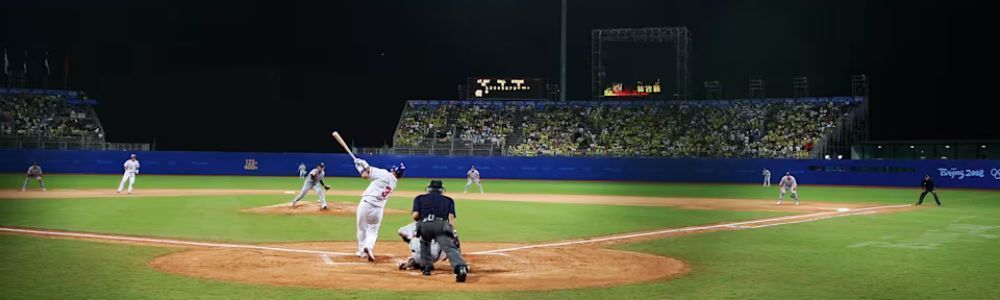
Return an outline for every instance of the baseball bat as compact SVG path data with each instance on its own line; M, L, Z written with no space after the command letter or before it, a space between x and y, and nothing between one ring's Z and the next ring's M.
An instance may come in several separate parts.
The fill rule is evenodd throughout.
M352 158L352 160L357 158L355 156L342 138L337 131L332 132L332 134L334 138L344 149Z

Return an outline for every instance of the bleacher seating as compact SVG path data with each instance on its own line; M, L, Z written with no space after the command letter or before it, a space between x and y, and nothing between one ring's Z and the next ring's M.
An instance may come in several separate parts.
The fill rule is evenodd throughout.
M411 149L436 145L448 145L461 148L490 146L503 149L495 154L523 156L574 156L578 155L611 156L762 158L808 158L813 150L839 121L863 100L862 98L837 97L822 98L707 101L581 101L559 102L533 101L409 101L396 131L394 147Z
M87 101L76 98L77 93L70 94L65 91L2 89L0 93L0 136L38 137L51 138L76 138L85 137L97 140L103 140L103 135L95 113Z

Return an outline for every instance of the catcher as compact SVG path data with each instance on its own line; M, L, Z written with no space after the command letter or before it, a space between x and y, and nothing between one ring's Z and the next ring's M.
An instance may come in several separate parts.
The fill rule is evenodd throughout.
M398 235L402 238L403 242L407 244L411 252L410 258L406 261L398 264L399 270L404 270L423 269L419 261L421 261L420 246L420 240L417 236L417 223L413 222L398 229ZM430 252L434 262L440 262L446 260L447 256L440 248L436 241L432 241L430 245ZM454 240L453 238L454 247L460 250L459 240L456 233Z
M27 170L27 176L22 186L22 191L26 191L29 181L33 178L38 181L43 192L47 190L44 183L42 170L38 163L34 162Z

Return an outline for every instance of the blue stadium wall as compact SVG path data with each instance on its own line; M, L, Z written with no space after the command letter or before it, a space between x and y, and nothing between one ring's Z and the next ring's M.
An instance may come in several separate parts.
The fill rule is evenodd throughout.
M929 174L943 187L987 188L1000 189L1000 161L966 160L775 160L616 158L525 157L447 157L425 156L371 156L365 158L375 166L385 167L404 161L409 170L406 176L444 178L463 177L469 166L475 164L481 171L484 178L580 180L622 180L676 182L755 183L761 182L761 170L766 167L772 170L774 182L786 171L792 172L802 184L899 186L915 187L924 174ZM310 166L325 161L330 176L357 176L347 154L153 151L137 153L142 166L141 174L257 175L262 176L295 176L300 161ZM0 149L0 172L24 172L31 162L38 161L47 173L117 174L121 172L122 164L128 157L128 152L102 151L25 150Z

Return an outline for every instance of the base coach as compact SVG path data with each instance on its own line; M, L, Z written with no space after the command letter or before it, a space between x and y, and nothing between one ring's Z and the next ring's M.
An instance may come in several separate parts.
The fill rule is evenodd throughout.
M427 276L431 275L434 260L431 254L431 241L436 241L440 248L446 254L455 274L457 282L465 282L468 272L468 267L453 239L457 238L454 227L456 217L454 199L443 195L444 188L440 180L432 180L427 188L427 193L416 197L413 202L412 216L417 223L417 233L420 240L421 266L423 266L423 275Z

